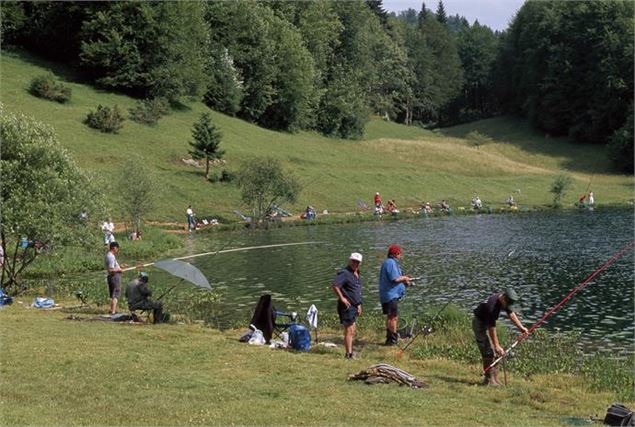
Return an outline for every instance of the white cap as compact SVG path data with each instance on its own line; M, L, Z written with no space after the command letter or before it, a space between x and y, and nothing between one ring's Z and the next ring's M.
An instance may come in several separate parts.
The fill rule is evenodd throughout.
M349 258L351 260L357 261L361 263L362 261L362 254L355 252L353 254L352 252Z
M376 191L376 195L379 195L381 193L377 192Z

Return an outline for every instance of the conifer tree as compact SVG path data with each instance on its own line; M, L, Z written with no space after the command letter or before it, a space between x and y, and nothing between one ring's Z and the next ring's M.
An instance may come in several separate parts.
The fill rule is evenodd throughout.
M205 113L200 116L199 121L194 124L192 131L193 140L189 143L192 148L190 153L194 159L206 159L206 168L205 177L209 180L209 164L211 160L221 159L225 152L219 146L221 141L222 135L211 121L210 113Z
M444 6L442 0L439 0L439 1L436 13L436 17L437 21L444 25L447 24L447 17Z

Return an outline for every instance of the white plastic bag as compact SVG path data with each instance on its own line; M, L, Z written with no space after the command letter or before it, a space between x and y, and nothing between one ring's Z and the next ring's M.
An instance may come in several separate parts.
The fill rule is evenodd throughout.
M265 344L265 340L262 331L250 325L254 330L251 337L248 342L249 344L256 345L263 345Z

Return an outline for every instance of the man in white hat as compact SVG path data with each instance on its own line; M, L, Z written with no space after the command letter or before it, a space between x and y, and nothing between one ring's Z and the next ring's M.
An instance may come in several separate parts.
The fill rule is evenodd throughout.
M360 278L359 267L362 261L362 254L355 252L350 255L347 267L338 272L332 283L332 287L338 298L338 303L337 308L340 319L340 323L344 326L344 342L347 359L353 359L353 340L356 329L356 319L362 312L362 283Z

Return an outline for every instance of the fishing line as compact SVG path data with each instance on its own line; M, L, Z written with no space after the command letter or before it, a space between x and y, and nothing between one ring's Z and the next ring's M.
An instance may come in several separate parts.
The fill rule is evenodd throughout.
M598 275L629 251L632 250L635 245L635 240L634 240L614 254L610 259L592 273L574 288L557 304L548 311L536 322L529 328L527 334L522 335L506 350L504 354L492 362L488 367L484 369L483 374L485 374L502 360L505 359L516 346L523 341L547 319L563 306L573 295L580 291L585 287Z
M396 355L397 357L401 357L405 351L409 348L419 335L423 334L424 337L432 333L433 330L431 326L434 322L447 307L447 306L457 298L459 294L465 290L465 286L461 286L457 291L442 307L423 328L420 329L406 345L404 348L399 350ZM517 248L515 248L508 252L504 260L504 262L508 261L515 252Z
M216 254L236 252L260 249L293 246L301 245L320 244L325 243L318 241L309 241L307 242L289 243L255 246L240 248L235 248L208 252L191 255L184 256L180 257L172 258L172 260L181 260L205 256ZM133 267L129 267L125 269L122 269L122 272L132 270L139 267L146 267L154 265L156 261L154 262L148 263Z

